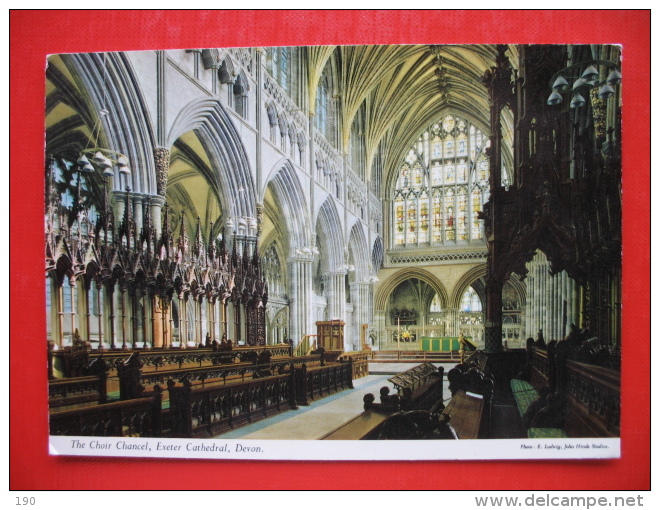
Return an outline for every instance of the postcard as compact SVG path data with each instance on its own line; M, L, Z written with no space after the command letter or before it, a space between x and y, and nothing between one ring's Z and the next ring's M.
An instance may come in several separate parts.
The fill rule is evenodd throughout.
M56 455L225 459L332 460L546 459L616 458L620 456L621 363L621 131L622 45L433 44L222 48L51 54L46 67L45 247L50 453Z

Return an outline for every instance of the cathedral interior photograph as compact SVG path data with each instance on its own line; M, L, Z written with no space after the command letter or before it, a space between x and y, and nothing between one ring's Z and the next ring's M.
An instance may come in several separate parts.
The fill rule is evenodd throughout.
M45 278L50 436L337 440L575 438L619 438L621 397L621 45L394 45L215 48L50 55L45 72Z

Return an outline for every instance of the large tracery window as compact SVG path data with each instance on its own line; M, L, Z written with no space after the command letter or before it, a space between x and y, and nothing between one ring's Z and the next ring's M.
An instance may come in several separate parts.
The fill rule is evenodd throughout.
M393 197L393 238L395 247L464 243L483 240L483 223L478 216L489 196L489 160L484 150L489 144L488 137L468 121L453 115L446 115L442 121L432 124L418 139L411 148L401 166Z

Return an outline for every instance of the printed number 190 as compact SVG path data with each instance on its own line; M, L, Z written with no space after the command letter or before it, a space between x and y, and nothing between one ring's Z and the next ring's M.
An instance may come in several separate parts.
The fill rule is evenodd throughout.
M35 497L16 497L16 505L19 506L23 506L28 505L33 506L37 503Z

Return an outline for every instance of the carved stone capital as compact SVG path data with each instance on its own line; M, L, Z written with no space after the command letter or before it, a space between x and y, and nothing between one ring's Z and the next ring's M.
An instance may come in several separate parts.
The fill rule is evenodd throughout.
M164 197L166 193L170 158L170 152L168 148L162 147L156 147L154 150L154 158L156 174L157 193Z

